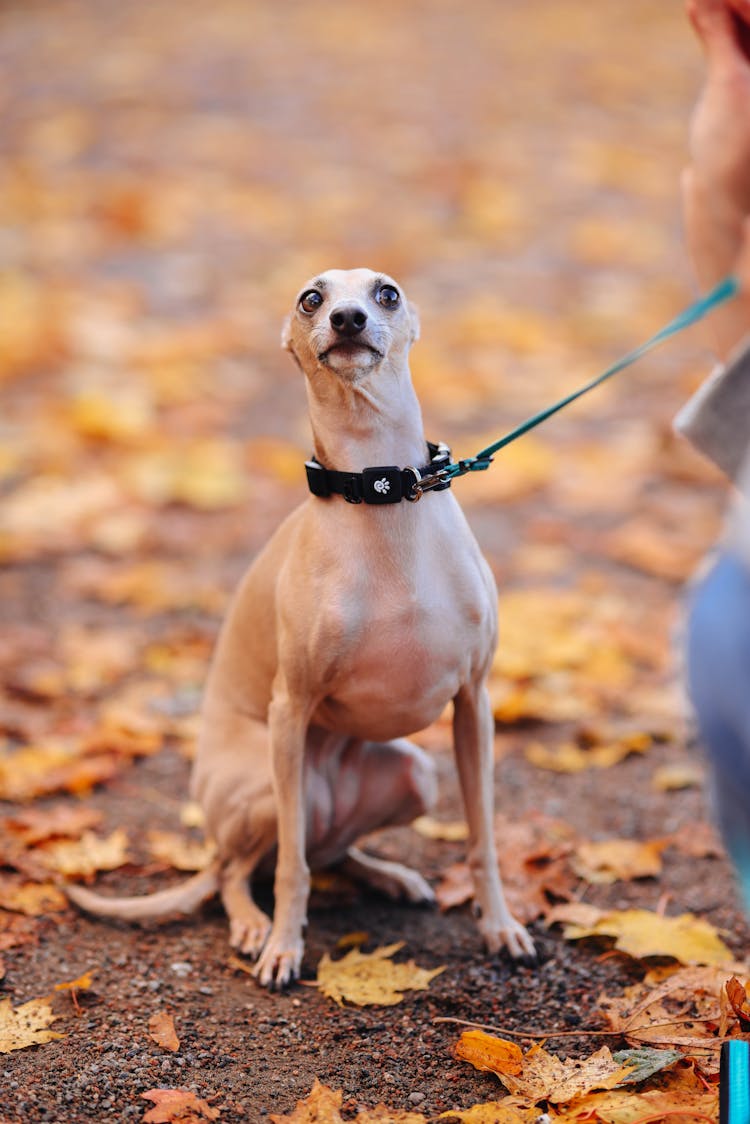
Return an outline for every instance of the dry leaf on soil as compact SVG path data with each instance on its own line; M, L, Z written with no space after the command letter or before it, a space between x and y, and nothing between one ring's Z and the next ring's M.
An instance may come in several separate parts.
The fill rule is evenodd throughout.
M220 1110L209 1105L206 1100L198 1098L196 1094L186 1089L153 1089L140 1095L145 1099L151 1100L155 1106L148 1110L142 1118L144 1124L196 1124L200 1124L218 1119L220 1115Z
M269 1118L272 1124L346 1124L340 1113L343 1097L342 1090L333 1090L322 1084L316 1077L311 1092L303 1099L298 1101L294 1111L290 1114L282 1115L271 1113ZM371 1109L361 1108L351 1124L427 1124L426 1119L420 1112L387 1109L382 1103Z
M477 1069L497 1073L506 1073L516 1076L522 1072L524 1060L523 1052L517 1044L487 1033L477 1028L463 1032L455 1047L455 1054L459 1059L469 1062Z
M612 839L600 841L585 841L578 844L572 857L573 869L578 876L591 883L611 883L618 880L629 880L646 877L657 877L662 870L661 853L666 845L666 840L655 840L643 842L627 839Z
M725 991L729 1004L739 1020L747 1025L750 1021L750 986L748 982L742 983L733 975L725 984Z
M514 1043L508 1043L499 1038L493 1051L485 1041L478 1047L470 1045L467 1049L461 1046L466 1034L475 1035L475 1030L462 1035L456 1048L457 1056L462 1057L467 1053L472 1064L481 1069L488 1069L495 1073L511 1094L532 1104L543 1101L558 1104L569 1102L595 1089L610 1089L624 1080L630 1072L630 1067L621 1065L614 1060L608 1047L604 1046L587 1059L564 1061L535 1044L519 1058L520 1051Z
M468 839L468 824L464 821L439 821L428 815L423 815L414 820L411 825L412 829L424 837L429 839L452 842L460 842Z
M89 878L97 872L116 869L124 865L129 861L127 832L122 828L117 828L108 837L101 837L90 831L85 831L79 840L62 839L51 841L36 848L35 853L45 866L70 878Z
M7 1053L34 1045L43 1044L56 1039L65 1038L64 1034L49 1029L51 1023L60 1017L53 1013L47 998L32 1000L14 1009L9 998L0 999L0 1053Z
M30 916L39 916L53 912L62 912L68 908L68 901L64 894L52 883L37 883L27 882L11 874L0 876L0 908Z
M441 1113L438 1119L445 1119L451 1122L457 1120L464 1124L535 1124L541 1114L537 1106L530 1107L523 1103L514 1103L519 1099L507 1096L501 1101L494 1101L474 1105L467 1109L461 1110L453 1110Z
M85 831L97 827L102 819L102 813L95 809L80 805L58 804L46 809L33 807L21 809L5 819L4 826L7 830L18 836L26 846L32 846L51 838L60 837L78 838Z
M579 903L559 905L552 909L548 917L548 924L563 922L563 937L572 940L599 936L615 938L615 948L636 958L669 956L684 964L713 965L731 964L733 956L710 923L691 914L668 917L646 910L605 911Z
M149 1020L149 1036L155 1043L172 1052L179 1051L180 1042L175 1029L173 1018L165 1011L153 1013Z
M364 953L355 947L340 959L334 962L326 953L319 962L316 984L323 994L332 999L340 1006L344 1006L344 1000L360 1006L377 1005L395 1005L403 1000L405 990L426 990L431 980L445 970L444 966L434 969L419 968L412 960L406 963L396 963L390 958L403 947L404 942L398 942L391 945L379 947L371 953Z
M176 833L166 831L150 830L147 836L150 853L156 859L183 871L196 871L204 869L212 860L216 852L216 846L211 842L192 839Z

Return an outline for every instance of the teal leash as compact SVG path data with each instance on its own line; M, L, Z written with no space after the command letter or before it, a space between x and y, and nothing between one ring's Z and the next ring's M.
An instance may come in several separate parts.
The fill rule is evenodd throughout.
M550 406L533 415L515 427L495 442L485 447L473 456L453 462L431 475L422 478L414 490L420 494L468 473L488 469L495 453L530 431L573 402L635 362L665 340L694 324L716 308L736 296L741 288L738 278L727 276L707 294L690 305L652 337L620 359L601 374Z

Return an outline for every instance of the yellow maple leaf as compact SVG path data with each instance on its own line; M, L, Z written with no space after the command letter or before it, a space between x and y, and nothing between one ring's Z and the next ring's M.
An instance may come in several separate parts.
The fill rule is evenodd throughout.
M153 857L183 871L199 871L209 864L216 852L215 844L209 841L200 841L188 838L176 833L166 831L150 830L148 834L149 849Z
M452 1110L441 1113L438 1119L450 1118L452 1120L458 1120L463 1124L532 1124L539 1118L539 1108L516 1103L517 1099L507 1096L501 1101L495 1101L476 1104L465 1110ZM554 1119L557 1124L558 1117L556 1113Z
M406 963L394 963L390 958L403 947L404 942L399 942L378 948L371 953L364 953L356 948L350 950L341 960L334 961L325 953L318 966L316 985L328 997L333 999L339 1006L343 1006L345 1000L360 1006L377 1005L394 1005L404 1000L403 992L409 990L425 990L432 979L445 970L444 966L431 970L418 967L413 960Z
M566 1103L584 1095L594 1089L608 1089L618 1084L630 1071L630 1067L620 1065L614 1060L608 1047L604 1046L588 1058L579 1060L562 1060L544 1050L541 1046L534 1045L525 1053L519 1063L515 1054L509 1055L509 1066L501 1069L502 1064L493 1070L510 1093L531 1105L544 1101L554 1104ZM510 1044L498 1039L502 1043L501 1054Z
M128 862L128 837L124 828L118 828L106 837L101 837L90 831L85 831L79 840L58 840L47 843L34 850L44 865L69 877L88 877L99 871L116 869Z
M422 1113L406 1110L391 1110L381 1103L370 1109L364 1108L359 1110L353 1124L427 1124L427 1119Z
M343 1095L340 1089L335 1091L322 1084L316 1077L312 1089L306 1098L298 1101L293 1113L286 1115L282 1115L271 1113L269 1118L273 1124L343 1124L342 1118L339 1112L342 1103Z
M572 940L595 936L615 937L615 948L637 958L656 956L670 956L684 964L709 965L728 965L733 959L731 952L721 939L716 929L706 921L691 914L668 917L646 910L603 911L576 903L554 907L547 923L564 922L563 936Z
M658 876L662 869L661 852L667 844L665 840L640 841L625 839L581 842L576 848L572 860L575 873L590 883L610 883L615 881Z
M50 1030L49 1025L59 1017L53 1013L47 998L32 1000L16 1008L12 1007L10 999L5 998L0 1001L0 1053L7 1053L34 1045L41 1044L57 1039L64 1038L64 1034Z
M37 916L51 912L60 912L68 909L68 903L64 894L54 884L25 882L11 875L2 875L0 879L0 908L30 916Z

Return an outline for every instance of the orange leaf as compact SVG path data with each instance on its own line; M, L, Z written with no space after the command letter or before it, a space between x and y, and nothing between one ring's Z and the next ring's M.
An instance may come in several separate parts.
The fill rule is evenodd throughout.
M143 1118L143 1124L171 1124L175 1122L182 1124L204 1124L204 1122L218 1119L221 1110L211 1107L205 1100L197 1098L196 1094L186 1089L152 1089L140 1095L154 1102L154 1108L147 1111Z
M177 1035L172 1017L165 1011L154 1013L149 1020L149 1037L157 1044L170 1051L175 1052L179 1050L180 1041Z
M523 1068L523 1051L514 1043L497 1037L476 1029L463 1032L455 1047L455 1054L460 1059L470 1062L476 1069L501 1074L519 1075Z

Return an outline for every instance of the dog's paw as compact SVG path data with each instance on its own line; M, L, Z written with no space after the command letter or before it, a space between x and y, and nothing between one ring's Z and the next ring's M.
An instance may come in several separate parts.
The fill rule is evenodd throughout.
M483 917L478 920L478 927L490 954L495 954L503 947L507 948L511 956L516 960L533 963L537 961L537 955L534 943L526 928L513 918L509 917L499 924Z
M269 918L259 910L251 916L235 917L230 919L230 934L229 939L231 947L236 949L242 953L255 959L259 956L271 930L271 923Z
M265 945L253 973L261 985L270 988L282 988L299 977L304 949L303 939L287 940L275 938L272 931Z

